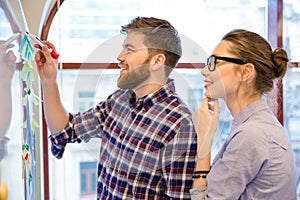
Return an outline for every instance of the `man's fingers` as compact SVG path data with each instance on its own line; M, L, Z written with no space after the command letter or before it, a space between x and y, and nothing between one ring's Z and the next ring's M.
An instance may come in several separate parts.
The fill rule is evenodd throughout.
M40 49L41 51L42 47L38 44L34 44L34 47Z
M51 42L47 41L43 41L43 42L55 51L56 51L56 48L55 47Z
M46 59L44 55L41 51L38 51L35 55L35 60L38 66L40 66L44 65L44 64L46 61Z

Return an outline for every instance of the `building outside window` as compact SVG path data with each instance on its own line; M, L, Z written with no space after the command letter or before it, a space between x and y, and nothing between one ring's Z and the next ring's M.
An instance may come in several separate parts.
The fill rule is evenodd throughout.
M300 120L300 67L300 45L299 47L300 39L300 0L284 0L283 11L283 46L288 52L291 62L293 63L288 70L286 75L283 81L283 87L284 125L289 135L294 151L295 158L295 162L297 169L297 189L298 199L300 199L300 133L300 128L299 124Z
M166 0L162 1L130 0L125 2L116 0L109 1L89 0L84 1L76 0L65 0L55 17L49 31L48 40L54 43L61 54L60 62L65 63L117 63L116 58L120 51L124 36L119 33L121 25L125 25L133 18L137 16L152 16L167 19L178 29L183 39L183 55L179 65L183 63L205 63L206 59L223 35L234 28L244 28L258 33L267 39L268 29L267 13L268 9L268 1L264 0L231 0L227 1L217 0L208 0L204 1L192 0L187 3L183 1L176 1ZM62 69L57 80L62 83L60 88L64 104L69 111L74 112L82 111L88 104L79 101L78 92L93 92L94 96L88 98L89 103L95 105L117 89L116 83L119 73L119 69L88 69L79 68L75 69ZM98 140L92 144L70 145L62 161L58 161L50 157L51 179L50 190L54 190L59 175L63 174L64 183L70 187L74 187L81 191L82 184L81 180L89 180L78 175L74 177L74 173L68 173L73 175L71 180L65 171L75 164L80 168L82 162L96 162L98 158L99 146ZM200 69L192 67L188 69L176 69L170 76L175 79L176 87L178 93L193 111L200 106L203 84L203 79L200 73ZM285 0L284 4L292 11L283 19L289 21L289 31L284 39L287 50L295 61L300 59L298 55L299 25L296 20L291 23L292 15L299 15L295 9L300 1ZM286 127L295 148L295 155L299 161L299 144L296 134L300 131L294 126L299 120L296 111L289 115L289 110L285 107L284 114ZM231 124L231 116L222 104L220 129L214 144L213 153L216 152L229 132ZM284 99L298 90L294 78L289 88L284 91ZM74 195L64 186L59 191L65 194L65 199L80 199L80 195ZM290 71L293 77L295 73L290 70L286 80L290 80ZM55 193L50 192L53 200L55 197ZM294 100L293 105L300 105ZM288 26L284 26L286 32ZM73 159L76 154L76 161Z
M95 195L97 190L96 185L97 187L97 162L95 161L91 162L81 162L80 165L80 183L81 187L80 188L81 194L81 198L82 200L91 198L95 198Z
M267 9L268 0L190 0L188 3L184 1L160 0L149 1L143 0L130 0L126 1L114 0L65 0L55 17L50 29L48 40L55 44L61 55L59 61L65 63L115 63L117 56L121 49L123 37L119 32L120 26L126 24L133 18L137 16L153 16L169 20L179 31L182 36L184 54L179 65L183 63L205 63L206 58L225 33L234 28L245 28L256 32L266 37L268 32ZM63 159L58 160L49 154L50 192L51 199L75 200L84 199L95 199L96 193L97 163L100 144L100 140L92 140L88 143L68 145ZM300 129L298 125L300 121L300 98L299 94L300 84L299 55L300 31L300 0L283 0L283 46L287 51L294 65L288 71L283 81L284 125L292 142L295 155L295 161L297 168L298 186L297 193L300 200ZM119 73L119 69L60 69L58 80L64 105L71 112L81 112L96 105L99 101L103 100L117 88L116 83ZM19 154L14 152L22 152L22 145L21 136L23 132L20 126L23 122L21 101L23 92L20 82L20 72L16 70L12 82L13 122L6 133L10 140L8 144L8 155L0 164L0 181L8 184L11 189L10 199L23 199L24 193L24 184L19 180L22 175L22 161ZM193 112L200 104L199 98L203 96L203 79L200 74L200 69L193 68L187 69L176 69L171 75L176 81L176 90ZM222 108L220 128L212 153L216 152L229 131L231 123L231 118L226 110ZM0 39L6 40L13 33L9 23L2 9L0 7ZM14 51L18 57L17 42ZM9 176L12 170L15 176Z

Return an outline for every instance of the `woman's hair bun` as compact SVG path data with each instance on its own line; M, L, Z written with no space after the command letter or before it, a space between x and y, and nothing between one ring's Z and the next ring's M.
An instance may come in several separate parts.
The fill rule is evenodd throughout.
M287 69L288 57L287 53L284 49L280 48L276 48L272 53L272 59L274 66L274 73L276 78L282 78L285 74Z

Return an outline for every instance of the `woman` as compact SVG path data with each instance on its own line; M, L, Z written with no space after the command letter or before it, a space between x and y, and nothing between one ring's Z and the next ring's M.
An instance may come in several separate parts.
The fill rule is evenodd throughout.
M292 148L287 134L282 126L267 105L263 95L272 90L274 80L282 78L286 73L288 58L285 50L278 48L272 51L270 44L258 34L245 30L238 29L226 34L208 59L207 66L202 70L202 74L205 78L205 97L201 107L194 114L193 118L198 136L197 164L194 174L194 187L190 192L193 199L220 199L224 200L245 199L263 199L296 200L295 172ZM218 97L223 99L234 118L231 132L216 156L211 167L210 165L210 151L214 133L217 129L219 113Z

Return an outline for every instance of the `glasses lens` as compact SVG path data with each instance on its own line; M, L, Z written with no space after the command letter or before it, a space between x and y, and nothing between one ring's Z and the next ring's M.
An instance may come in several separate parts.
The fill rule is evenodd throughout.
M210 56L207 60L207 64L208 68L210 71L214 71L215 67L215 57L214 56Z

